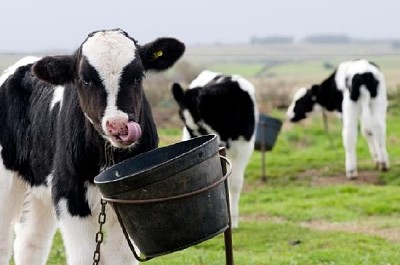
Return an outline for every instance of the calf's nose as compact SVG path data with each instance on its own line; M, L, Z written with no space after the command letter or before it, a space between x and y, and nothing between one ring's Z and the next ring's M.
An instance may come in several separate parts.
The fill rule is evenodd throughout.
M138 140L141 136L142 135L142 131L140 126L138 123L131 121L128 120L128 118L122 117L114 117L116 118L111 118L106 121L106 127L108 134L116 137L122 142L126 144L129 144L133 142Z
M106 128L109 134L114 135L126 134L127 130L127 128L128 118L122 117L112 117L114 118L109 118L106 122Z

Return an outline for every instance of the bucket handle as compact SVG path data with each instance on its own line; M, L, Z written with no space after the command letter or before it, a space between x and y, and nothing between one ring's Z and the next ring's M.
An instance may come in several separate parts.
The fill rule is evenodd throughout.
M106 198L103 197L103 200L110 202L114 209L116 213L117 217L122 229L124 235L127 241L128 245L136 260L142 262L149 261L155 257L140 257L140 254L137 253L133 244L123 223L118 208L114 207L113 203L132 204L140 204L151 203L162 202L180 199L192 196L203 192L215 187L227 179L230 175L232 171L232 165L230 161L225 157L220 155L220 159L224 161L228 165L228 169L223 177L219 180L212 184L208 186L190 193L186 193L179 195L173 196L166 198L161 198L146 200L121 200Z
M225 157L220 155L220 159L225 161L224 162L228 165L228 169L226 173L222 178L210 185L206 187L190 192L177 195L169 197L140 200L134 200L116 199L103 197L103 201L104 200L111 203L124 204L139 204L156 203L169 201L181 199L199 194L204 192L215 187L226 180L229 175L231 174L232 170L232 165L230 161Z

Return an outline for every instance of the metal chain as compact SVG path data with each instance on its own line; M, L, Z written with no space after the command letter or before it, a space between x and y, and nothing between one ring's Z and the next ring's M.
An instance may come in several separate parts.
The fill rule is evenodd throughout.
M106 221L106 210L105 212L107 201L101 199L101 211L98 218L99 227L99 231L96 234L96 239L95 237L96 243L96 250L94 251L93 260L93 265L98 265L100 261L100 248L104 238L104 234L102 230L103 230L103 226Z

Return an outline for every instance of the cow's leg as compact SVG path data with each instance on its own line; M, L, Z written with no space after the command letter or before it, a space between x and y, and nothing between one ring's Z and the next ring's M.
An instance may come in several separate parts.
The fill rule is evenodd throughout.
M385 121L378 121L376 125L377 136L378 148L378 168L383 171L389 170L390 166L389 157L386 146L386 126Z
M376 162L379 169L384 171L389 169L390 165L386 145L386 117L387 105L386 101L384 102L378 102L373 100L370 105L371 105L372 119L374 122L373 126L375 142L376 142L377 161Z
M27 186L19 177L15 172L7 170L4 166L0 155L0 264L9 264L10 255L11 255L13 235L13 225L19 218L21 211L25 194L27 190ZM0 148L1 151L1 145Z
M232 166L232 173L228 181L229 190L230 198L230 202L231 220L232 228L237 228L239 225L239 207L240 195L243 184L244 175L244 171L243 166L238 164L236 161L238 159L231 159L233 165Z
M69 265L80 265L93 264L93 257L96 246L96 234L99 230L99 216L101 209L101 195L97 188L90 186L87 189L86 199L87 197L91 214L84 217L73 216L69 213L66 200L62 200L58 203L60 227L63 237ZM103 227L104 231L104 241L101 245L100 258L100 265L127 264L138 264L130 251L119 224L117 218L110 205L106 205L106 221Z
M377 166L378 168L379 163L379 159L377 142L375 138L374 133L372 128L368 128L363 126L361 126L361 132L363 136L366 140L368 144L369 150L369 151L374 162Z
M140 264L134 257L123 234L122 229L118 221L117 221L115 213L111 212L111 208L112 207L108 206L107 217L106 228L107 234L106 232L105 243L102 247L101 251L103 264L107 265L120 264L126 264L135 265ZM139 254L138 248L136 248L136 252Z
M84 217L76 215L77 216L72 216L68 210L67 201L64 199L58 203L59 217L59 225L63 238L67 259L67 265L82 265L93 264L93 256L96 246L95 236L99 229L98 218L98 213L92 212L92 214Z
M104 241L101 246L101 264L105 265L124 264L134 265L139 263L135 259L129 247L115 213L111 206L112 205L107 204L105 208L106 210L106 221L103 227L104 231ZM98 217L101 210L101 195L98 189L93 186L89 186L88 189L87 196L89 199L89 204L93 214L96 216L96 221L98 220L97 216ZM97 223L97 231L99 228L99 224ZM136 249L138 255L140 250ZM93 248L92 252L95 250Z
M254 146L254 142L253 140L249 142L245 141L240 141L231 143L230 147L227 151L227 158L231 161L232 165L232 173L228 180L229 191L230 195L231 219L232 227L236 229L239 225L239 206L240 196L244 180L244 175L246 167L252 153Z
M21 221L16 228L16 238L14 246L14 260L17 265L31 264L32 265L45 265L51 246L52 240L56 227L56 221L51 198L49 196L44 199L33 196L33 189L25 200L25 204Z
M357 135L357 129L359 113L359 107L356 103L351 101L348 95L345 95L343 101L343 116L342 118L343 126L342 130L343 144L345 151L345 160L346 176L351 179L358 177L357 166L357 157L356 153Z
M379 148L377 138L377 126L376 122L373 118L370 108L367 106L362 110L361 119L361 133L366 140L368 144L369 150L374 162L378 165L379 157L380 156L379 152Z

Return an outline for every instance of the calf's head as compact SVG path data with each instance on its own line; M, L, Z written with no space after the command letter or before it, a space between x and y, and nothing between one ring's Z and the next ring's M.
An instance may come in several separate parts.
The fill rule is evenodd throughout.
M288 119L292 122L297 122L307 117L307 114L312 112L317 99L317 95L316 94L319 88L319 85L314 85L309 89L304 87L297 90L287 111L286 115Z
M46 57L36 62L33 68L35 75L45 81L57 85L73 84L73 88L77 89L80 106L85 116L100 134L115 147L129 147L141 138L144 121L142 105L144 98L144 94L142 86L142 80L146 71L151 70L161 71L170 67L180 58L185 49L184 43L172 38L161 38L144 45L140 45L124 31L117 29L92 32L72 56L52 56Z
M181 118L185 124L189 129L194 130L197 128L197 123L201 119L200 114L198 108L198 102L200 95L201 88L198 87L190 89L183 89L178 83L174 83L172 87L172 93L176 102L178 103L179 109L179 114Z

